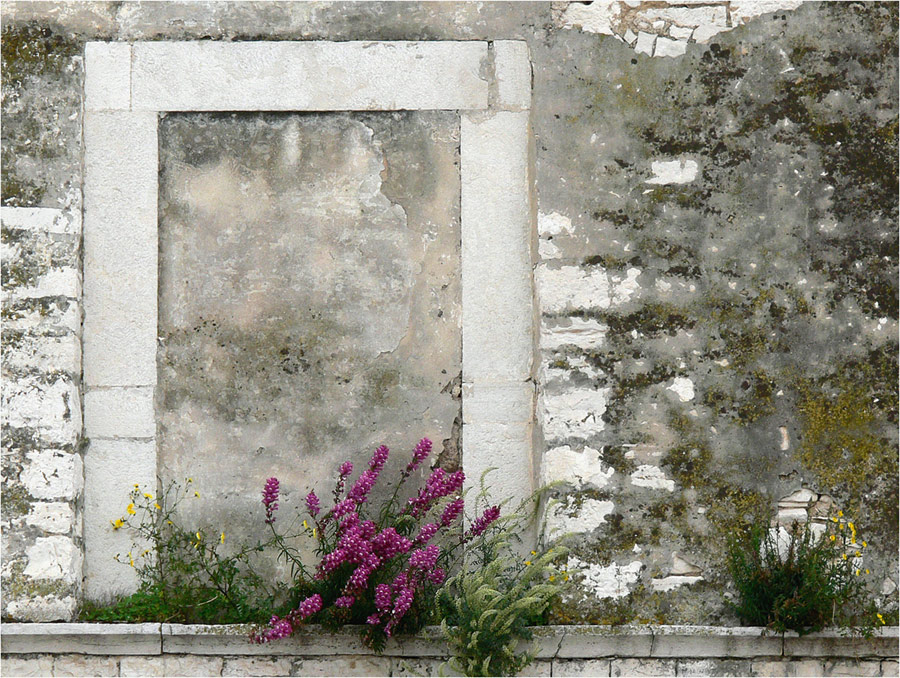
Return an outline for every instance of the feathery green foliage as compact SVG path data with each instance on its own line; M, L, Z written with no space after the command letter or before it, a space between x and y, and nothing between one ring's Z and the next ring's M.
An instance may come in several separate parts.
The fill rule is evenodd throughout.
M448 580L436 596L443 634L449 645L452 656L449 663L452 669L468 676L505 676L517 674L534 660L535 648L524 652L519 651L520 642L532 639L531 626L547 624L547 611L554 600L564 590L566 578L554 565L568 553L567 549L558 547L540 552L532 551L530 557L522 560L512 543L522 531L521 527L535 517L533 512L523 510L530 504L537 509L542 489L521 505L516 513L500 519L495 527L469 550L459 573ZM483 475L481 497L486 497Z

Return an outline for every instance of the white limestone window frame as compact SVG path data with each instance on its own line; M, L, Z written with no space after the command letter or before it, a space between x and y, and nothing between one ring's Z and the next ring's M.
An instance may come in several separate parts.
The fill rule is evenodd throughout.
M158 273L158 116L167 111L349 111L458 110L461 121L461 238L463 404L463 466L470 483L477 483L484 468L498 467L491 480L496 497L527 497L533 487L535 309L533 283L535 216L532 185L531 108L531 65L526 44L518 41L424 42L194 42L87 43L85 49L84 180L84 303L83 350L84 430L90 442L84 458L84 594L92 600L135 587L133 574L112 561L112 554L127 552L132 537L112 530L109 519L121 515L124 499L133 486L156 487L157 459L154 395L156 380Z

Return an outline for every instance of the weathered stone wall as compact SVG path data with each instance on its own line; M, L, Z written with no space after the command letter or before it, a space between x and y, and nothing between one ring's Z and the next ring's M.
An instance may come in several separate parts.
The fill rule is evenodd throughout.
M4 615L24 619L68 618L78 589L56 572L77 572L80 408L78 386L81 54L85 40L526 40L531 51L540 257L534 276L541 310L538 414L543 435L542 478L566 483L547 515L550 533L576 532L570 566L582 591L559 610L559 621L724 623L722 545L735 524L778 509L783 522L839 506L854 517L869 544L870 584L883 608L897 605L897 7L892 3L609 2L587 3L3 3L4 411L3 560Z

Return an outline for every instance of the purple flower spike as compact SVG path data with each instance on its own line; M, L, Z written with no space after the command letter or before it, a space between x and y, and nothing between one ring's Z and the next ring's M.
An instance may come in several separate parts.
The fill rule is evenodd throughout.
M320 509L320 502L318 497L314 492L310 492L306 498L306 503L307 509L311 516L315 517L319 513Z
M350 608L354 603L356 599L352 596L347 595L337 598L334 602L334 606L340 608Z
M353 464L349 461L345 461L339 468L339 475L343 478L345 478L351 474L353 470Z
M464 506L464 501L462 498L458 498L446 506L440 518L440 525L443 527L447 527L455 521L462 513Z
M433 585L440 586L443 582L445 578L445 571L441 568L436 568L430 572L427 578Z
M389 450L386 446L381 445L375 451L370 461L369 468L377 474L381 471L388 458Z
M439 555L440 549L437 544L431 544L424 548L414 551L409 558L409 565L413 568L425 570L432 569L435 565Z
M424 544L431 540L438 531L439 527L436 523L427 523L422 526L418 535L414 541L418 544Z
M321 595L317 594L309 597L299 604L298 610L299 616L303 619L307 618L312 615L321 610L323 602Z
M380 612L384 612L390 609L392 601L391 589L390 585L383 583L376 586L375 595L375 601L376 607Z
M465 536L466 541L475 536L479 536L486 530L489 525L499 518L500 514L500 510L499 506L492 506L484 511L481 517L475 520L467 532Z
M408 465L406 470L409 474L416 469L429 455L432 449L432 442L427 438L423 438L414 448L412 461Z
M279 496L279 482L277 478L273 477L267 480L262 493L263 496L262 501L265 507L266 513L266 523L271 524L275 522L274 511L278 509L277 501Z

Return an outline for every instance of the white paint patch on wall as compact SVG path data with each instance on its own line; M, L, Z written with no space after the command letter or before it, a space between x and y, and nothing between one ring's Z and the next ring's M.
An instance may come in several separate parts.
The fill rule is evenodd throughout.
M596 0L587 4L570 3L562 15L563 28L578 28L585 32L610 35L627 44L638 53L644 53L649 56L674 58L684 54L689 43L706 43L717 34L731 30L763 14L793 10L800 6L803 0L735 0L728 2L724 0L695 3L674 2L670 4L662 3L636 2L628 0Z
M541 350L554 350L567 345L574 346L585 349L596 349L601 347L604 343L608 327L595 320L572 317L568 325L563 326L547 327L546 323L542 326L541 339Z
M678 184L684 184L693 181L696 177L699 169L699 165L696 161L689 159L682 158L669 161L653 161L651 164L651 170L654 175L651 179L647 179L645 183L657 185Z
M665 473L658 467L650 465L641 465L630 475L631 484L635 486L666 490L670 492L674 491L675 484L674 481L666 477Z
M577 489L589 486L600 489L606 486L616 469L608 466L604 467L599 451L586 446L581 453L566 445L548 450L543 457L542 474L542 483L547 484L558 481L562 481L572 485Z
M667 390L674 392L678 397L681 402L689 402L694 399L695 395L693 382L689 378L683 377L676 377L671 385L667 387Z
M573 233L573 226L569 218L557 212L552 212L548 214L538 213L538 229L541 237L545 237L559 235L565 232L569 234Z
M610 501L585 498L577 508L571 496L553 505L547 513L546 524L547 535L552 539L568 533L589 533L606 523L605 517L614 511L615 507L614 503Z
M604 269L587 270L579 266L564 266L553 270L545 265L539 265L536 270L536 285L539 292L542 312L565 312L569 310L596 309L608 309L611 302L609 277Z
M604 430L605 426L602 416L606 411L610 389L581 389L566 391L556 394L542 393L540 411L544 437L549 440L574 437L585 438Z
M630 591L630 587L638 581L643 565L640 561L633 561L624 566L613 563L606 567L583 561L575 556L569 556L567 565L570 572L578 571L582 577L582 584L585 589L599 599L618 598L626 596Z
M637 280L641 273L641 270L636 268L629 268L626 272L625 279L615 275L611 276L612 291L611 300L611 305L617 305L627 303L640 290Z

